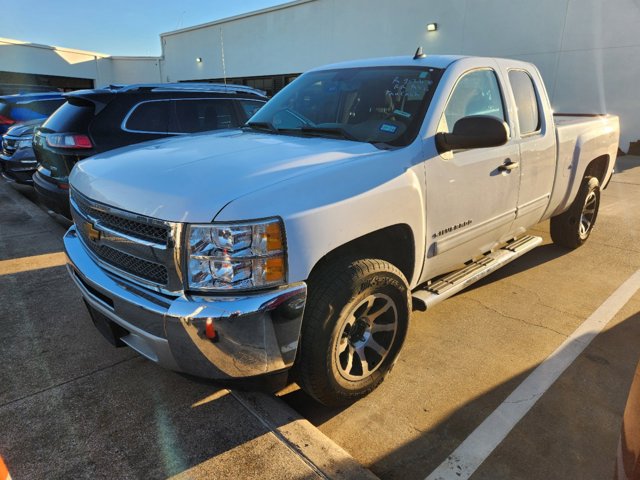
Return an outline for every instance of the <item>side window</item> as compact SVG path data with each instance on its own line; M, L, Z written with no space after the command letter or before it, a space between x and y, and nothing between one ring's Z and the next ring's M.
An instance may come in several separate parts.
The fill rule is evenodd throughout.
M175 123L175 133L192 133L219 129L232 128L239 126L234 111L232 103L228 100L208 99L186 99L182 100L175 100L175 110L176 114Z
M482 115L487 115L495 117L501 120L505 120L502 97L495 73L491 70L476 70L464 75L457 83L447 105L439 131L451 132L456 122L465 116Z
M247 120L251 118L266 102L255 101L251 100L240 100L239 102L242 109L245 115Z
M168 131L168 125L170 101L152 101L141 103L134 107L132 112L126 121L125 128L137 132L166 134Z
M532 79L525 71L519 70L513 70L508 73L510 83L514 94L518 115L518 121L520 128L520 134L524 135L538 131L541 123L539 113L537 97Z

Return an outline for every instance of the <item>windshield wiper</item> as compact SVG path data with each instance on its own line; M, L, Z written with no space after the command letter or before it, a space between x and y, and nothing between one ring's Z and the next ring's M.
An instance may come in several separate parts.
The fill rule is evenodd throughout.
M259 122L257 121L255 122L247 122L244 126L255 130L262 131L268 131L273 133L277 133L278 129L273 126L270 122L263 121Z
M314 134L318 134L322 137L322 134L327 134L339 137L340 138L353 141L361 141L341 127L332 127L310 126L304 126L299 129L302 133Z
M253 122L246 122L245 127L260 131L266 131L271 133L288 134L303 134L315 136L330 136L353 141L362 141L340 127L304 126L297 128L277 128L269 122L265 121L257 121Z

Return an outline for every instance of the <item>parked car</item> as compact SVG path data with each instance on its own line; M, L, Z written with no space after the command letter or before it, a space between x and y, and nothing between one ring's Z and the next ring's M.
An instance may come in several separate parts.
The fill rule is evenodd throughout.
M12 126L2 138L2 150L0 156L0 174L8 181L24 185L33 185L32 177L36 170L37 162L32 146L34 129L42 124L44 120L40 119L26 122Z
M64 238L71 276L83 295L98 329L116 345L126 345L165 367L203 377L223 379L280 373L295 366L297 383L314 398L327 405L345 405L373 391L391 369L402 346L412 308L427 309L542 243L542 238L524 234L529 227L549 218L554 243L576 249L589 238L597 217L601 190L611 178L618 146L619 124L616 115L554 116L540 73L531 63L501 59L417 54L413 57L361 60L324 67L303 74L258 111L243 129L162 141L99 155L76 165L70 176L73 223Z
M640 362L637 367L632 383L623 417L618 453L614 477L615 480L640 480Z
M0 135L3 135L12 126L17 123L46 118L65 102L63 94L58 92L49 92L47 93L32 93L0 96Z
M66 103L39 128L35 131L34 148L39 164L33 179L36 191L41 202L52 210L69 217L68 176L73 166L79 161L90 156L120 147L150 140L211 130L237 127L245 123L266 101L264 93L253 88L235 85L186 83L182 84L151 84L123 86L119 85L101 89L77 91L66 95Z

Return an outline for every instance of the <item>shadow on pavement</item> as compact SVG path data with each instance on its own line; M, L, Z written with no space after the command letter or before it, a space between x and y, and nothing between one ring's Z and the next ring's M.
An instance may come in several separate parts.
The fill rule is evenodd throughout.
M553 242L535 247L535 255L526 254L514 261L500 268L488 276L465 288L462 292L469 292L487 285L524 272L555 260L571 252L571 250L557 246Z
M636 313L620 323L600 333L539 400L476 472L472 479L553 479L564 480L568 478L595 479L612 478L620 430L620 422L637 361L640 356L640 314ZM479 396L406 443L366 466L382 479L423 479L442 463L510 394L535 368L531 368L512 377ZM318 427L338 414L348 414L348 409L330 409L319 405L299 389L282 397L294 408ZM390 404L387 417L376 421L394 422L393 408ZM361 435L367 436L367 425L362 425ZM427 385L421 385L426 393L432 389ZM583 343L579 337L575 342Z

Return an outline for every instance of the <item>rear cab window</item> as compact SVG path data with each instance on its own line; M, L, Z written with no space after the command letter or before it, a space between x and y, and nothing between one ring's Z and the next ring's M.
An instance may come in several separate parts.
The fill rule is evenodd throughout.
M517 114L521 137L541 131L541 123L538 98L532 79L526 71L522 70L510 70L508 74L510 84L513 92L517 110Z

